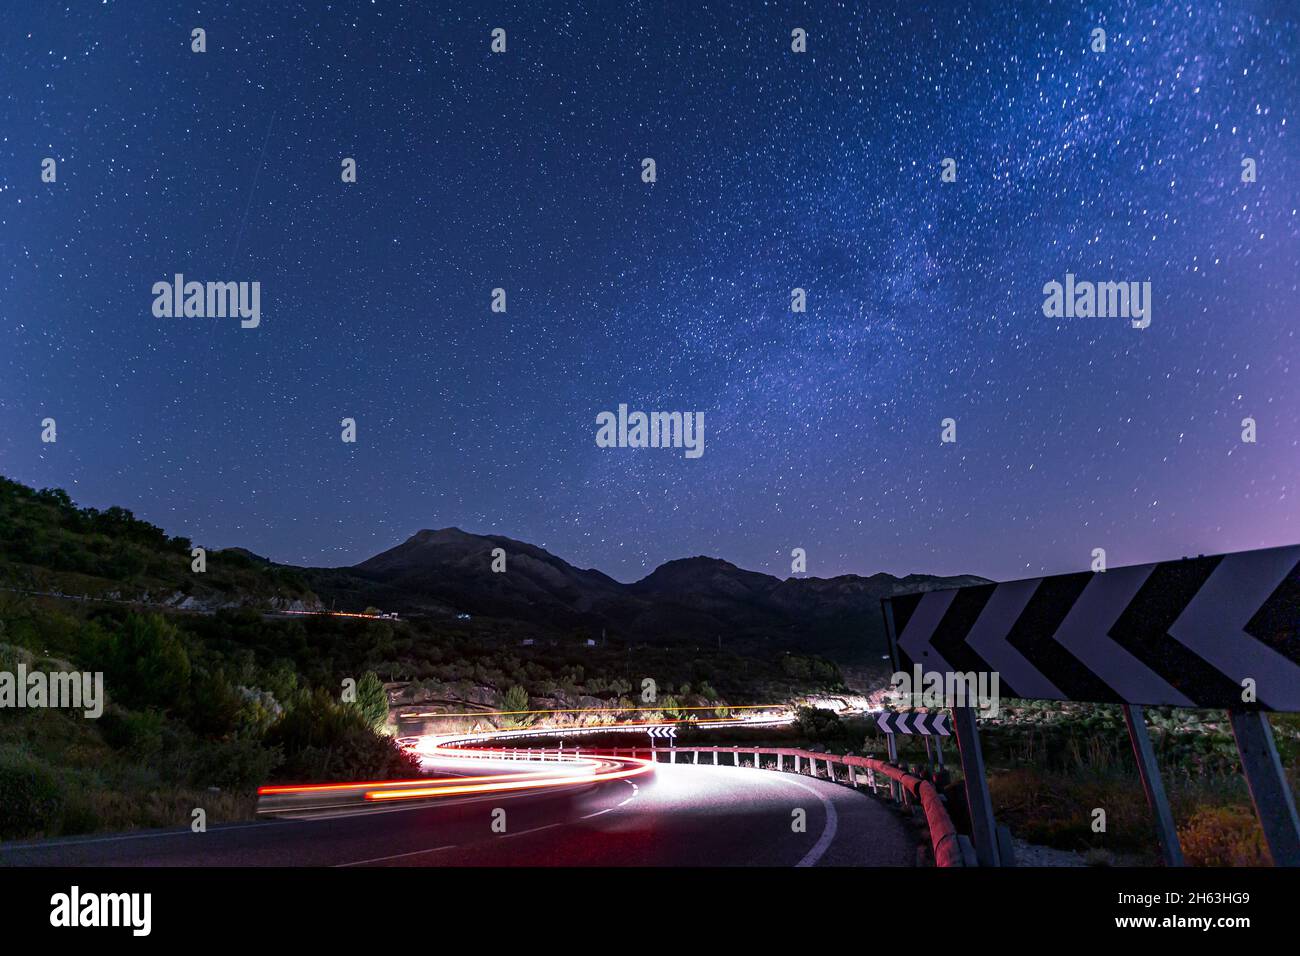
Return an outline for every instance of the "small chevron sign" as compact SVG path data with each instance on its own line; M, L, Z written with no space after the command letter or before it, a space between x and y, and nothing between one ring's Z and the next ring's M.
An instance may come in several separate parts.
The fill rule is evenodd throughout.
M951 736L951 726L947 715L939 712L893 712L885 711L878 714L877 719L878 728L886 733L893 733L944 736Z
M882 599L894 662L900 671L945 674L998 674L1001 697L1201 708L1243 708L1300 712L1300 545L1227 554L895 596Z
M647 734L652 738L676 738L676 729L672 726L655 726L647 728Z

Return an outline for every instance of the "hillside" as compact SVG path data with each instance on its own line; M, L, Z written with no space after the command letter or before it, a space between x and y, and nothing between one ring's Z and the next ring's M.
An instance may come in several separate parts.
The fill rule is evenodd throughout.
M205 573L192 572L192 543L188 538L174 537L122 508L79 508L62 489L35 490L0 476L0 584L2 588L108 600L128 600L192 610L211 610L240 607L312 609L320 606L302 574L295 568L273 564L240 548L207 552Z

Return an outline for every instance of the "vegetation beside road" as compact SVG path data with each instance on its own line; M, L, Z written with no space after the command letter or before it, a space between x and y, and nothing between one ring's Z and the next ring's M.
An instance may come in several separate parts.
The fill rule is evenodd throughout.
M377 677L361 680L355 702L343 702L335 689L305 681L290 657L269 655L241 642L251 622L226 611L215 619L188 617L173 621L161 615L116 607L63 609L53 603L9 596L0 602L0 671L103 672L106 703L99 719L87 718L81 710L46 708L7 709L0 724L0 838L49 837L105 830L189 825L194 809L203 809L208 823L246 817L253 811L256 787L269 780L376 778L416 773L418 765L375 729L375 690L381 715L386 717L386 699Z
M1160 860L1152 819L1139 778L1121 708L1115 705L1003 700L998 718L980 720L981 739L995 816L1017 836L1032 843L1078 852L1096 866L1123 862L1157 866ZM1267 865L1271 862L1250 799L1226 713L1153 706L1145 711L1149 730L1186 860L1191 865ZM1269 715L1275 738L1293 792L1300 791L1300 715ZM900 762L925 765L923 738L899 735ZM888 751L884 736L871 727L863 744L866 752L882 755ZM948 767L960 779L960 765L954 738L944 742ZM1098 809L1105 811L1105 830L1093 829ZM950 800L962 800L959 786L950 792Z

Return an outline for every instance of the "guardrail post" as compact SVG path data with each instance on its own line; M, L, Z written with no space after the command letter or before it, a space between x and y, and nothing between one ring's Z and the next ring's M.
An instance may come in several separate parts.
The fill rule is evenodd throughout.
M952 707L953 725L958 742L965 783L965 790L972 827L976 856L981 866L999 866L999 858L995 825L974 709L970 707Z
M888 758L891 765L898 766L898 753L896 739L894 733L887 733L886 737L888 748ZM896 803L901 803L903 799L901 784L889 777L889 786L891 797Z
M699 753L698 749L693 751L693 764L698 765L699 761Z
M800 756L797 752L793 756L793 771L796 773L800 773L801 769L801 763Z
M761 756L759 750L755 747L754 756L754 765L755 769L761 769Z
M849 785L855 789L857 788L857 783L855 766L847 762L848 780Z
M670 763L675 765L676 759L677 749L674 747L670 749Z
M1275 866L1300 866L1300 823L1295 802L1284 774L1266 713L1261 711L1242 711L1229 709L1229 716L1251 797Z
M1122 708L1146 798L1155 820L1157 836L1165 865L1169 867L1182 867L1184 862L1179 840L1145 721L1144 709L1140 706L1124 704Z
M964 866L969 867L974 867L978 866L978 860L974 848L969 839L965 834L958 834L957 839Z
M713 763L716 767L719 762L718 750L715 748L713 751Z
M1006 867L1015 867L1014 846L1009 828L1005 825L998 825L996 830L999 853L999 865Z

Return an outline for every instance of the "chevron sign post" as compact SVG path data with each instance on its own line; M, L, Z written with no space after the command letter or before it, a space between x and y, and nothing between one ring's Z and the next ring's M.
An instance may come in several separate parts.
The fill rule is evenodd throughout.
M666 738L670 740L670 762L676 763L676 752L675 747L676 727L669 725L659 725L657 726L648 727L646 731L650 739L652 750L652 757L654 757L654 751L656 747L656 740Z
M1168 865L1181 864L1181 855L1141 710L1148 705L1228 709L1250 791L1276 865L1300 865L1300 819L1282 769L1264 711L1300 712L1300 545L896 596L881 601L897 675L937 675L953 687L980 674L1006 698L1117 703L1123 706L1134 750ZM973 708L951 700L981 862L998 860Z
M888 735L886 739L890 762L897 765L899 758L895 734L921 735L924 739L927 760L933 772L936 766L935 761L937 755L937 767L942 771L944 764L942 745L937 738L934 742L935 746L932 752L930 737L948 737L952 731L947 715L937 712L897 712L883 711L877 715L877 724L880 730Z
M947 716L937 712L894 712L884 711L877 715L877 726L885 733L894 733L945 736L950 736L951 730Z

